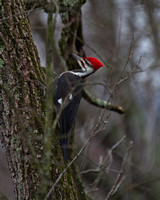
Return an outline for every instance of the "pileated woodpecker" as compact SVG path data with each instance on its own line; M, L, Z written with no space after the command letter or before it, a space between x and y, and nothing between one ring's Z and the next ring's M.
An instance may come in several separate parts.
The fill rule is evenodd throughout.
M100 61L95 58L91 57L84 57L84 58L77 56L79 55L72 54L77 60L81 68L76 70L64 72L57 77L54 81L54 105L57 112L60 112L60 116L59 120L61 137L60 140L60 144L62 148L65 162L69 161L68 160L68 136L73 124L74 123L79 104L82 96L83 85L84 79L88 76L93 73L101 67L103 67L103 65Z

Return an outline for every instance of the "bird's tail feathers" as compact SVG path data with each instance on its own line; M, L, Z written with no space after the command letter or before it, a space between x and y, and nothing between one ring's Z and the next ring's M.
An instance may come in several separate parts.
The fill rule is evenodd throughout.
M60 139L60 143L63 153L64 161L67 162L68 160L68 139L67 135L63 135L63 137L64 138Z

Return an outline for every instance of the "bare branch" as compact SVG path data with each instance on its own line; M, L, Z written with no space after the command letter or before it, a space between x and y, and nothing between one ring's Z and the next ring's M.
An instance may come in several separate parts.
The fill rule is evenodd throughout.
M108 152L108 153L104 159L103 158L101 155L100 159L99 164L96 169L90 169L83 171L81 171L81 174L84 174L92 172L97 173L101 172L105 169L108 169L110 166L112 162L112 156L113 150L114 150L126 139L126 135L124 135L121 139L116 142L116 144L114 144ZM110 169L105 171L108 171L106 172L110 171L114 171Z
M125 173L125 168L126 164L130 151L132 147L133 142L131 141L129 144L124 157L122 164L121 169L118 175L117 176L116 180L110 191L107 196L105 200L109 200L111 197L112 196L114 195L117 190L118 189L125 178L124 171Z
M90 137L89 137L87 141L77 154L71 161L67 166L61 173L51 188L46 196L44 200L47 200L49 197L52 191L53 193L57 184L58 184L62 177L68 169L77 159L82 153L86 147L87 147L90 142L100 131L104 130L105 129L101 129L97 130L98 125L99 127L99 122L101 121L98 121L95 127L93 132Z
M101 108L106 108L108 110L114 111L120 113L118 114L123 114L125 111L123 107L115 105L111 103L96 97L92 95L85 89L84 88L83 98L84 96L85 100L92 104Z

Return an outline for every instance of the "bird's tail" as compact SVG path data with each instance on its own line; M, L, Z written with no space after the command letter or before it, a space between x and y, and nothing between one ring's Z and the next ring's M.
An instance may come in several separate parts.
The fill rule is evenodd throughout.
M64 135L63 134L64 138L60 139L60 143L63 153L64 161L67 162L68 160L68 137Z
M68 149L67 148L63 148L62 146L64 160L66 163L68 160Z

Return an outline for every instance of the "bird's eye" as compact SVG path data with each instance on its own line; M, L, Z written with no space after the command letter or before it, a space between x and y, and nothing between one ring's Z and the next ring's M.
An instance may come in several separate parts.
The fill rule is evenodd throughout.
M92 67L91 63L86 59L85 58L85 63L88 65Z

